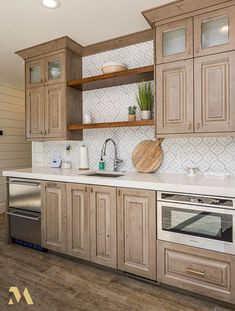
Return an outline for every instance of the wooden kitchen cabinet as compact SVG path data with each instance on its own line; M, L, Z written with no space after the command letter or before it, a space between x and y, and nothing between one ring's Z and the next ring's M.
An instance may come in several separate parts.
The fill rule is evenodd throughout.
M157 115L157 126L156 130L157 134L193 133L193 60L191 59L166 64L158 65L156 69L156 81L157 103L156 107Z
M65 254L67 252L67 248L66 227L67 227L66 220L67 215L66 214L66 184L57 182L42 182L42 215L41 226L42 246L50 250Z
M235 95L235 51L231 52L223 53L202 57L195 59L195 132L199 133L200 132L205 133L212 132L210 133L223 132L235 132L235 105L234 101Z
M165 24L160 26L156 28L156 64L160 64L162 63L181 60L193 57L193 22L192 18L182 20Z
M156 8L144 12L145 16L155 29L156 45L155 51L156 63L155 71L156 81L155 107L156 115L156 138L190 136L217 136L222 135L235 136L235 126L234 79L235 64L234 60L235 46L235 6L233 1L220 1L214 0L209 3L201 1L197 2L190 0L183 0L179 3L171 3L163 7Z
M31 88L40 87L44 86L44 59L40 59L42 58L34 60L26 61L25 69L26 79L26 90Z
M45 128L44 117L44 109L45 111L44 102L44 87L38 87L40 88L36 88L28 89L26 92L26 109L27 113L26 124L26 137L31 137L32 139L36 138L36 139L41 136L44 135Z
M232 303L235 303L235 280L234 276L235 262L235 256L215 252L182 245L178 244L161 241L158 240L158 251L157 269L158 281L170 285L200 294Z
M52 85L53 84L44 87L45 94L45 138L59 138L63 139L66 135L67 129L67 123L65 118L66 112L66 97L64 84L58 84Z
M69 255L87 260L90 260L90 217L89 200L90 202L89 193L89 186L84 185L80 184L67 184L67 252Z
M235 6L222 9L195 16L194 19L194 51L195 57L229 51L235 49Z
M72 79L77 79L81 78L82 72L82 47L67 37L63 37L58 39L30 48L17 52L26 62L25 68L26 76L26 140L82 140L82 130L74 132L68 131L67 125L71 123L82 123L82 94L80 90L70 88L66 86L66 81Z
M90 191L90 226L91 248L91 261L100 264L113 268L117 268L117 238L116 215L117 211L116 194L116 187L91 186Z
M144 277L154 280L156 280L156 209L156 200L154 191L119 188L118 191L118 223L118 268L125 271Z

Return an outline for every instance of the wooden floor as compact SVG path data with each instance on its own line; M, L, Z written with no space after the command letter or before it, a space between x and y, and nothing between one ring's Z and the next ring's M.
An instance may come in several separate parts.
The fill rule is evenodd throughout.
M188 311L194 310L207 311L223 311L232 310L231 307L220 306L216 303L196 298L190 297L189 295L177 293L171 290L147 283L113 271L107 270L82 262L48 253L43 253L12 244L7 244L0 242L0 311L10 310L67 311L79 310L110 311ZM10 297L9 290L10 286L17 286L21 292L27 287L32 297L34 304L33 306L27 306L22 298L18 305L8 306L8 302Z

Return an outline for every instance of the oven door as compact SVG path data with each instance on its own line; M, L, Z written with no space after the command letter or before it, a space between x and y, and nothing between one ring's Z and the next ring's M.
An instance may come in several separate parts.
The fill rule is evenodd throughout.
M179 204L175 203L163 202L158 201L158 239L192 246L216 251L231 254L235 254L235 211L227 209L223 209L203 206Z

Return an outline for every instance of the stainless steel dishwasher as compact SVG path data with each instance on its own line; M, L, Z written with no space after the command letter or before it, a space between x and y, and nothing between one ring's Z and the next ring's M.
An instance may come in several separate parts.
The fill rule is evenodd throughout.
M41 245L41 185L40 181L36 180L16 178L8 178L9 200L9 205L8 210L10 235L11 238L19 241L31 243L38 245Z

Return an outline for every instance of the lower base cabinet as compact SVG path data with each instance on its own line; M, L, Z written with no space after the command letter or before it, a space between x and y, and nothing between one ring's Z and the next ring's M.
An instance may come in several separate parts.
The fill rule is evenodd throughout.
M66 184L62 183L52 182L43 182L41 186L42 188L42 217L41 226L42 246L50 250L65 254L67 253L67 249L66 218L67 207L66 206Z
M116 216L116 187L90 186L90 218L91 226L90 224L91 247L91 261L100 264L113 268L117 268L117 239Z
M89 186L81 184L68 184L67 187L67 253L72 256L87 260L90 260L90 226L89 195Z
M196 248L168 242L158 241L158 254L157 267L158 281L170 285L221 300L232 303L235 303L235 298L234 294L235 288L235 256L214 252Z
M156 280L157 275L156 274L156 204L155 191L138 190L122 188L118 190L118 237L118 268L125 271L144 277L154 280Z

